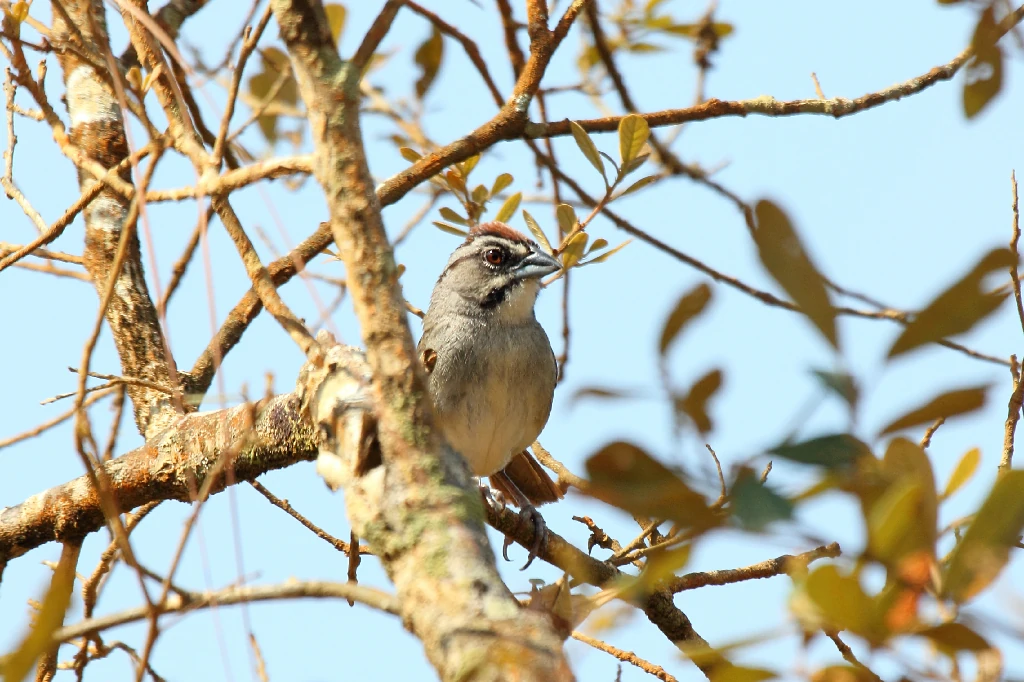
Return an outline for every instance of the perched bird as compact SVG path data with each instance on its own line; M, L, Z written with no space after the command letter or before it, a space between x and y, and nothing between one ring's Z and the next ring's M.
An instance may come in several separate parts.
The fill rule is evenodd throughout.
M464 457L475 476L487 476L492 487L531 516L537 532L527 567L543 544L547 528L533 504L556 501L563 493L525 449L536 440L549 417L558 368L547 335L535 316L533 308L541 287L540 278L561 269L558 261L521 233L502 223L490 222L474 227L465 241L451 255L432 292L418 348L425 369L438 423L447 442ZM496 497L482 486L489 503Z

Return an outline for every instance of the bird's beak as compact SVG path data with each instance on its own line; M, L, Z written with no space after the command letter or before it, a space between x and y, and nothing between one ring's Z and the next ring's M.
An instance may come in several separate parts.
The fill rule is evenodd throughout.
M531 279L540 278L561 269L561 265L558 260L544 252L539 251L533 251L524 259L520 263L514 270L514 274L517 279Z

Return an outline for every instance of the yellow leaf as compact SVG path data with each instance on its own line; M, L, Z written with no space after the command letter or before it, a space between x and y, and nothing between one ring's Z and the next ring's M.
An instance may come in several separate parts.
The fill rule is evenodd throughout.
M1010 249L1000 248L991 251L966 275L936 298L914 317L894 343L888 354L889 359L925 344L968 331L978 322L994 312L1008 295L1008 293L990 293L981 291L982 283L991 272L1006 271L1017 262Z
M950 497L961 487L972 478L980 462L980 448L973 448L963 455L952 472L942 495L943 499Z
M990 4L982 13L974 34L971 45L974 51L974 55L964 68L963 107L966 118L970 119L976 116L1002 89L1003 61L1003 53L997 43L998 37L998 27L994 14L994 4Z
M709 286L705 283L701 283L681 297L665 322L659 343L659 351L661 355L665 354L671 344L687 324L700 314L711 300L712 292Z
M521 203L522 194L517 192L506 199L494 218L495 221L502 222L504 223L511 219Z
M980 652L991 648L989 643L972 629L963 623L951 622L942 624L919 631L915 634L928 638L942 651L948 654L954 654L960 651Z
M406 160L412 163L419 161L422 157L422 155L414 150L408 147L400 147L399 150L400 155Z
M552 248L546 236L541 228L534 218L525 209L522 211L524 219L529 230L546 253L552 253Z
M464 238L467 234L467 232L456 227L442 222L437 221L433 221L432 224L440 229L445 232L456 235Z
M420 67L421 75L414 85L417 98L422 99L433 83L440 67L443 55L443 39L441 34L435 26L429 36L418 48L414 57L415 63Z
M906 536L914 526L915 516L922 497L920 484L912 480L903 480L890 486L881 497L873 504L868 519L868 544L871 556L888 565L905 548L903 544Z
M603 163L595 144L583 128L579 124L574 121L570 121L570 128L575 141L579 149L595 169L604 176L605 173Z
M839 348L835 319L836 314L828 296L823 279L806 252L788 218L782 210L770 201L762 200L756 204L755 211L758 228L754 235L761 262L769 273L795 302L827 339L832 346Z
M1016 543L1024 526L1024 470L1010 470L1001 475L960 541L952 552L943 580L943 590L946 595L958 602L964 602L978 594L998 576L1009 559L1010 550Z
M571 239L562 251L562 257L563 269L569 269L579 261L583 255L589 236L584 232L579 232Z
M633 239L628 239L613 248L592 258L585 262L579 263L579 266L582 266L599 263L603 262L618 252L630 243ZM589 253L595 249L593 247L587 252Z
M635 182L619 195L621 197L632 193L660 179L660 177L656 175L651 175L640 179Z
M449 207L440 207L439 212L444 219L455 224L464 226L468 224L467 219Z
M975 411L983 407L985 403L988 386L980 386L951 391L941 394L930 401L893 421L882 430L879 435L884 435L912 427L933 422L940 418L946 418Z
M629 114L621 120L618 129L621 162L625 164L634 159L640 152L649 137L650 133L648 124L644 118L635 114Z
M28 16L29 12L29 7L27 3L22 0L20 0L13 4L10 9L10 14L14 20L21 24Z
M574 208L567 204L559 204L556 208L556 218L561 234L566 235L572 232L577 223L577 219Z
M66 544L52 576L51 583L32 626L16 650L9 655L3 658L3 682L21 682L35 664L36 660L52 645L52 635L61 626L70 602L75 579L75 565L79 556L78 547Z
M512 184L514 177L508 173L501 173L495 180L490 191L489 196L492 198Z
M870 632L873 618L873 601L862 589L855 575L841 575L836 565L825 565L815 569L806 579L805 590L832 628L848 630L856 634L864 635Z
M327 17L331 35L335 44L337 44L345 25L347 13L346 8L342 5L334 3L324 4L324 10Z

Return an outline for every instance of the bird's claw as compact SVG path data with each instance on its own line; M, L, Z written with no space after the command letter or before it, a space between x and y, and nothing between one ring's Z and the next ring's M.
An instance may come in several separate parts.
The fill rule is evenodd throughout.
M548 534L546 523L538 510L533 505L525 504L520 511L520 518L525 517L532 522L534 530L534 541L529 549L527 561L520 570L526 570L532 563L546 545ZM508 546L513 542L512 538L506 536L503 551L504 558L508 561L507 550Z
M493 510L497 514L501 514L505 509L507 504L504 495L501 491L494 489L482 482L479 482L478 487L483 498L485 504Z

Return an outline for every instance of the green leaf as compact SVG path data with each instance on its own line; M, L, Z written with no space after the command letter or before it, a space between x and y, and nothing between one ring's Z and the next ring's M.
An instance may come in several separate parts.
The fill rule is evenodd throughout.
M409 147L400 147L399 150L401 156L406 160L412 163L419 161L423 156Z
M836 313L831 303L822 277L810 259L785 213L772 202L761 199L754 208L758 227L754 234L761 262L769 273L794 301L835 348L839 346L835 321Z
M624 178L642 166L651 155L648 153L642 153L627 163L622 164L619 174L619 178Z
M546 253L552 253L552 247L542 229L533 217L524 209L522 213L528 229Z
M471 197L473 201L482 206L487 201L489 194L488 190L485 185L480 184L475 187L471 193Z
M467 219L449 207L441 207L439 211L441 216L446 220L455 224L465 226L469 225Z
M580 267L592 264L600 263L605 261L628 245L633 239L628 239L615 247L599 255L584 262L578 264Z
M967 601L987 587L999 574L1009 559L1011 548L1016 544L1024 526L1024 470L1008 470L1001 475L960 541L952 552L942 583L944 594L959 603Z
M927 638L933 642L938 649L949 655L962 651L978 652L987 650L993 647L980 635L963 623L951 622L942 624L916 632L916 634Z
M729 495L731 512L743 528L759 532L773 522L791 519L795 507L792 502L774 491L766 484L760 483L759 477L751 469L744 467L739 473L731 488Z
M868 634L871 630L874 609L872 600L862 589L856 575L841 575L836 565L822 565L808 575L805 586L806 592L832 628L847 630L860 635Z
M625 196L634 192L660 179L660 176L656 175L651 175L640 179L635 182L619 195L619 197Z
M579 232L571 239L562 251L562 259L563 269L569 269L579 261L583 255L589 236L584 232Z
M901 559L923 553L929 557L934 557L937 536L938 500L934 475L930 459L918 443L902 438L894 438L889 444L882 461L882 472L892 481L880 496L872 501L867 496L861 497L866 506L870 500L870 511L866 515L869 528L869 546L876 552L875 556L899 571Z
M452 225L437 221L433 221L432 224L445 232L462 237L466 237L468 233Z
M443 40L442 35L435 26L428 38L418 48L414 57L415 63L419 66L421 74L415 84L415 91L418 99L422 99L433 83L439 70L443 55Z
M851 408L855 408L859 399L859 390L857 386L855 378L850 374L842 372L831 372L817 369L813 369L812 372L821 382L826 387L845 401Z
M559 204L556 208L556 218L561 234L566 235L572 232L578 222L575 211L571 205L565 204Z
M994 2L982 12L973 36L971 46L974 51L974 55L964 68L963 106L966 118L971 119L981 112L1000 91L1002 87L1003 65L1003 53L997 43L999 35L998 26L994 14Z
M706 283L701 283L680 297L676 305L666 320L659 342L659 353L664 356L672 343L689 322L701 314L711 299L712 291Z
M973 448L963 455L952 472L948 481L942 494L942 498L946 499L952 496L955 492L972 478L975 473L980 462L980 448Z
M722 384L723 376L721 369L714 369L706 374L696 381L685 396L676 397L674 401L677 413L681 412L688 416L702 435L712 431L713 425L707 413L707 404L710 399L720 388Z
M717 521L702 495L694 491L673 472L634 444L618 441L608 444L587 460L586 467L590 481L587 494L634 514L671 520L686 528L701 530L715 526Z
M583 128L579 124L574 121L569 122L572 134L579 149L595 169L605 178L605 172L602 160L595 144Z
M515 213L521 203L522 195L520 191L507 198L493 219L499 222L507 223Z
M490 197L492 198L512 184L514 177L508 173L501 173L495 180L490 191Z
M785 443L777 446L768 453L793 461L801 463L821 466L831 469L847 468L851 466L861 457L870 454L870 450L866 444L850 434L837 434L815 438L794 444Z
M981 290L984 279L991 273L1008 269L1016 263L1016 258L1008 248L990 250L971 271L936 298L914 317L894 343L888 354L889 358L905 353L922 345L970 330L973 326L996 310L1010 293L986 293Z
M622 118L618 127L620 154L621 162L625 164L634 159L639 153L648 140L650 133L648 124L644 118L635 114L630 114Z
M346 7L342 5L333 3L324 4L324 10L327 17L331 35L335 45L337 45L346 23L347 13Z
M885 435L915 426L933 422L940 418L947 418L976 411L984 406L989 386L979 386L946 392L934 398L926 404L915 409L895 420L885 427L878 435Z

